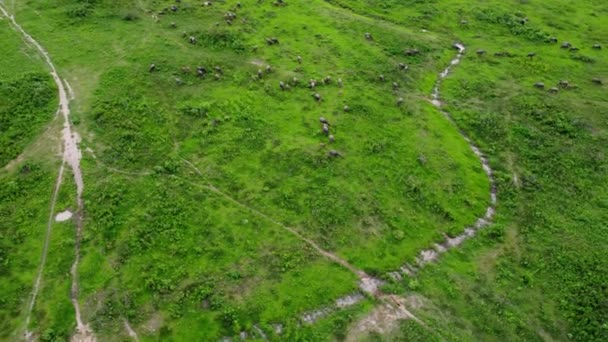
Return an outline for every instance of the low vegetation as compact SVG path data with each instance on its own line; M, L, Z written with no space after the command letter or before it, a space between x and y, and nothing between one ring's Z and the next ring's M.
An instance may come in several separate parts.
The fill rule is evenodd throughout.
M608 264L605 255L608 198L606 149L608 105L605 100L606 51L592 46L608 41L608 32L599 15L608 11L604 3L592 0L571 3L564 0L507 2L342 0L298 2L214 1L210 7L194 1L60 1L50 2L17 2L5 5L29 33L47 48L60 73L74 87L71 122L83 138L84 230L78 274L83 318L101 340L126 340L125 321L145 340L218 340L224 337L281 340L343 340L352 324L379 304L371 297L346 308L328 310L314 325L302 321L303 314L333 307L337 299L358 291L356 275L319 254L311 245L288 230L287 226L358 268L387 282L382 291L423 298L424 305L411 310L424 324L406 320L394 332L357 337L372 340L606 340ZM27 159L0 173L0 261L1 338L23 334L28 301L40 258L58 161L49 162L49 149L30 148L56 112L56 91L34 50L24 44L4 19L0 40L9 46L0 65L19 64L0 78L0 146L0 165L5 165L26 150ZM69 269L74 257L74 223L52 222L48 261L29 327L42 341L67 340L74 331ZM489 179L459 130L464 130L488 157L497 181L499 198L495 222L475 237L411 277L396 281L387 275L445 236L455 236L482 216L489 202ZM455 55L454 42L466 44L467 53L442 84L440 95L455 124L446 119L428 100L438 75ZM56 212L75 207L69 171L59 193ZM579 50L560 48L566 40Z

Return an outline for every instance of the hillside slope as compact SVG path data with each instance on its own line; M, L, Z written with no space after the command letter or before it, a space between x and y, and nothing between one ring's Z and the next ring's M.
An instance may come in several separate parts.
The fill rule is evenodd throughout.
M12 146L4 163L27 151L0 174L5 190L0 200L9 220L3 223L2 259L11 261L1 274L3 286L1 315L5 318L0 333L7 340L27 335L42 340L218 340L225 338L288 340L368 339L527 340L604 340L607 336L608 299L606 258L608 202L606 149L608 104L605 98L608 29L601 19L608 9L601 1L562 2L376 1L345 0L281 1L158 1L63 0L50 2L6 2L2 7L16 19L14 25L4 16L1 39L10 43L1 65L20 64L9 74L0 74L0 87L13 77L37 81L44 94L23 102L40 112L54 113L53 85L40 70L45 66L39 56L25 60L22 55L41 55L16 27L17 23L47 51L68 92L72 92L68 126L81 137L79 169L85 177L81 203L69 168L56 180L61 123L39 120L22 134L0 134ZM396 308L391 300L404 305L399 328L386 312ZM460 234L477 223L480 233L460 244ZM23 201L34 211L21 220L16 207ZM75 216L59 223L54 216L67 208ZM457 65L455 42L467 47ZM43 269L38 296L34 280L36 269ZM24 110L10 120L31 121ZM365 321L379 313L383 318L370 325ZM440 84L438 75L450 65ZM445 254L442 248L459 245Z

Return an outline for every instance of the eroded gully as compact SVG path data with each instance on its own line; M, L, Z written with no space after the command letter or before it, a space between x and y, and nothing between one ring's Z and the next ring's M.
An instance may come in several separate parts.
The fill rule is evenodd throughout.
M62 139L63 143L63 161L60 171L60 177L63 171L64 165L68 165L71 169L76 187L76 195L77 209L74 219L76 227L75 246L75 258L70 270L72 281L70 295L75 312L76 322L76 331L71 341L95 341L96 339L88 324L83 322L78 297L79 287L77 270L80 260L80 249L83 227L83 211L84 207L82 196L84 185L80 164L82 154L79 148L80 137L72 128L70 122L70 101L74 96L70 86L62 81L47 51L17 23L13 15L9 14L1 4L0 10L5 17L9 19L12 25L23 37L29 43L35 47L51 70L51 75L58 89L59 103L59 112L63 117ZM26 321L28 324L39 288L46 258L51 221L47 229L41 261L28 308ZM56 195L61 185L61 177L57 178L55 190L50 207L54 210ZM31 332L26 331L25 338L29 339L33 338ZM50 220L53 216L51 211Z

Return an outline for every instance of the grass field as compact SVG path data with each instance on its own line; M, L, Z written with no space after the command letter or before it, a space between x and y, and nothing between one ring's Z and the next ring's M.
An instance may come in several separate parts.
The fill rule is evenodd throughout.
M426 316L450 339L480 340L603 340L608 337L606 327L607 305L605 246L608 238L605 204L607 199L605 146L608 108L605 101L605 87L592 83L593 78L605 79L608 69L604 49L594 49L592 45L605 43L608 35L603 17L608 9L601 1L563 2L509 2L481 4L453 1L448 4L428 2L405 7L392 3L383 9L356 1L334 1L360 13L369 13L397 24L415 21L420 25L438 30L449 30L468 45L470 51L484 49L488 53L481 58L471 52L445 83L443 95L458 124L474 138L490 156L499 184L499 216L495 225L459 252L449 254L441 264L425 269L411 288L434 301ZM559 80L567 80L570 85L553 96L546 91L551 87L558 87ZM559 48L564 40L581 49L574 52ZM426 339L414 331L402 329L403 336ZM537 82L545 82L547 89L540 91L532 86ZM494 52L510 52L514 57L495 57ZM552 44L544 41L554 35L560 43ZM518 18L530 19L525 25L520 25ZM533 58L527 57L530 52L537 53Z
M607 5L600 1L388 1L334 0L290 1L279 7L270 1L214 1L212 7L184 0L172 11L170 1L6 1L3 5L49 53L60 74L75 91L70 121L80 135L84 178L84 230L78 272L82 313L99 340L128 340L127 322L142 340L217 340L246 333L249 338L280 340L343 340L351 325L380 304L372 297L327 315L314 324L301 324L302 314L333 305L338 298L358 292L356 275L326 258L287 227L362 270L385 281L384 291L423 298L423 305L412 310L425 326L409 320L392 332L355 337L376 340L602 340L608 338L607 271L606 255L608 203L606 147L608 105L605 86L591 79L608 79L606 49L593 49L593 44L608 44ZM27 304L43 246L60 147L54 87L40 57L3 18L0 22L0 95L11 100L0 104L0 166L24 154L1 171L1 290L2 339L14 339L24 332ZM28 328L42 341L67 340L75 330L69 270L74 257L74 223L54 222L43 280ZM413 276L397 282L386 275L446 236L456 236L483 215L489 203L489 180L459 130L464 130L489 158L499 188L496 221L476 237ZM457 126L449 121L428 101L438 75L455 55L454 42L464 42L468 51L441 86L441 99ZM71 173L65 173L55 212L76 207ZM323 132L319 118L327 118L334 143ZM565 40L581 50L560 49ZM534 88L536 81L546 84L543 90Z

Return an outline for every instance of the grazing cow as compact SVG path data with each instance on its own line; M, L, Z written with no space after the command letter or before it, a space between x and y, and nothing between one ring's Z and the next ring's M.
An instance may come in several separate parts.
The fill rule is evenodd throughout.
M350 110L349 106L348 105L344 105L343 109L345 113L346 112L349 112Z
M197 43L197 39L193 36L190 36L189 38L189 42L192 44L196 44Z
M403 104L404 100L402 97L399 97L397 100L397 105L399 106Z
M335 137L333 135L329 135L329 142L331 143L335 142Z
M206 68L202 67L198 66L200 67L197 67L197 75L200 77L204 77L207 72Z
M532 58L536 56L536 53L532 52L531 52L526 55L530 58Z
M309 82L309 86L312 90L313 89L316 87L317 81L313 79L310 79Z
M365 37L367 40L371 40L369 41L373 40L373 38L371 34L372 33L367 32L365 33Z
M594 78L593 77L592 82L598 85L603 85L603 81L600 79L598 78Z
M338 86L340 87L344 86L343 85L342 79L338 79L337 82Z
M329 126L329 121L324 117L320 117L319 120L319 122L323 124L328 124Z
M553 43L557 43L558 41L557 37L550 37L549 40L549 42Z
M331 157L340 157L343 155L338 151L334 150L330 150L328 153L328 156Z
M323 81L324 85L325 83L326 85L331 83L331 78L330 76L326 76Z
M301 64L302 60L302 57L298 55L296 58L298 63Z
M379 80L383 82L385 81L385 76L381 74L380 76L379 74Z
M281 90L285 90L286 85L285 84L283 81L280 81L279 84Z
M408 65L407 65L403 63L399 63L399 68L402 70L407 70L409 69Z
M405 55L408 56L415 56L420 54L420 53L419 49L415 48L413 49L408 49L405 51Z
M549 93L555 94L559 92L559 89L557 87L553 87L549 89Z
M478 56L481 56L486 54L486 51L482 49L478 49L476 52Z
M278 39L274 37L269 37L271 38L266 38L266 42L268 45L272 45L279 44L279 40Z
M427 161L426 157L424 156L426 155L419 155L417 159L418 161L421 165L425 165Z
M314 97L316 101L320 102L322 99L321 95L317 93L316 93L312 95L314 96L312 97Z
M569 49L572 45L572 44L568 42L564 42L561 44L561 48L564 49Z
M329 125L327 124L323 124L322 127L323 133L326 135L330 134L329 133Z
M545 86L543 82L538 82L534 84L534 88L535 87L539 89L544 89Z
M558 84L561 88L568 88L569 86L569 81L565 80L560 80Z
M229 20L233 20L236 19L237 16L236 13L229 11L224 15L225 18Z
M273 68L269 65L267 65L266 68L266 73L271 73L273 70Z
M156 71L156 66L153 62L149 67L149 72L151 72Z
M603 47L599 44L594 44L593 47L593 49L601 50L602 48Z
M394 90L395 88L395 90L399 88L399 84L396 82L393 82L392 84Z

